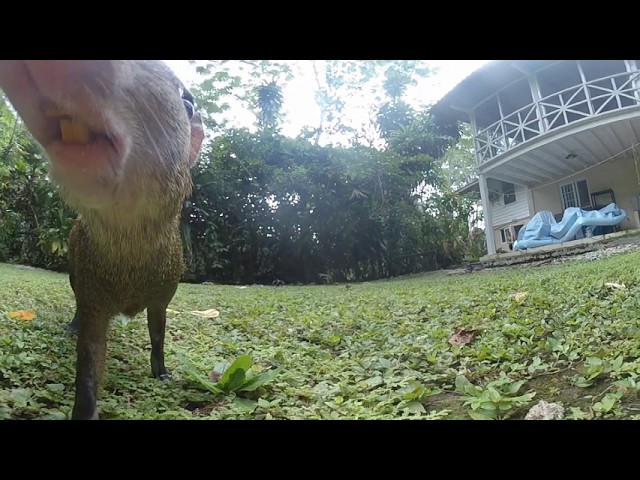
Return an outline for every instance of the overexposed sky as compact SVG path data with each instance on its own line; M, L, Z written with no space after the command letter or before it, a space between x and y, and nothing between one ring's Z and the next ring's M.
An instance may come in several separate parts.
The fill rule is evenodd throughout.
M288 83L283 93L285 121L282 127L282 134L295 137L305 125L317 127L319 122L320 114L319 108L314 99L314 87L315 83L310 60L298 60L302 73ZM407 100L414 105L423 105L436 102L464 78L484 64L489 60L434 60L427 62L432 66L439 68L439 73L420 80L418 85L407 90ZM185 60L165 60L187 87L200 80L193 67ZM349 106L350 110L348 116L356 124L365 123L370 115L368 108L370 104L365 94L359 99L355 99ZM232 108L231 116L237 126L250 126L255 120L254 114L241 108Z

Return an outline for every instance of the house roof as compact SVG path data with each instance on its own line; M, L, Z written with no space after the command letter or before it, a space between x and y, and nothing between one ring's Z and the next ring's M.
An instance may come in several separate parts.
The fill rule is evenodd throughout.
M470 110L484 100L503 88L526 75L557 61L558 60L495 60L489 62L473 72L461 81L432 107L433 112L450 120L470 121L466 111Z

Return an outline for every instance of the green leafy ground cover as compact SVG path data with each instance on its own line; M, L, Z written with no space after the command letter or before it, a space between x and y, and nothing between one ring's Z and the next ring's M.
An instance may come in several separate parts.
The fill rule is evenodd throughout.
M592 261L535 267L492 270L452 277L441 272L385 281L348 285L271 287L181 284L167 314L166 362L173 378L161 383L150 376L150 349L145 315L115 318L110 331L107 365L99 406L102 419L479 419L521 419L538 400L562 403L567 419L640 419L640 379L640 251ZM0 264L0 419L67 418L72 407L76 339L64 329L73 314L74 301L66 275ZM477 334L468 344L452 345L448 341L460 328ZM8 313L23 310L36 312L31 321L14 317ZM219 316L195 316L191 311L219 310Z

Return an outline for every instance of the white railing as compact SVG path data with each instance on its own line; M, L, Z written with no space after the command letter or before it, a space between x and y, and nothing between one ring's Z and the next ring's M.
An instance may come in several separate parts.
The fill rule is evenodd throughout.
M612 75L573 86L534 102L502 118L488 127L481 130L474 136L477 164L481 165L517 146L551 130L567 124L617 109L640 105L640 70Z

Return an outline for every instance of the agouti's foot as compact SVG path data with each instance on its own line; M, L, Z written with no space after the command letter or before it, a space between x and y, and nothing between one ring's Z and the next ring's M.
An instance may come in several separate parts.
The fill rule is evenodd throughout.
M79 323L79 318L76 314L72 320L66 327L67 330L73 334L77 334L78 333Z

